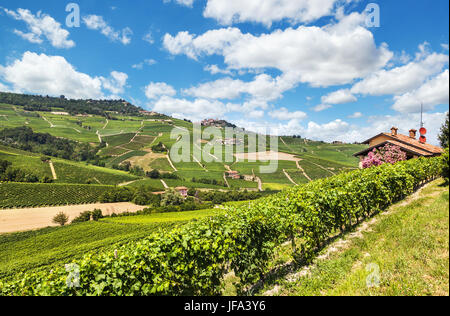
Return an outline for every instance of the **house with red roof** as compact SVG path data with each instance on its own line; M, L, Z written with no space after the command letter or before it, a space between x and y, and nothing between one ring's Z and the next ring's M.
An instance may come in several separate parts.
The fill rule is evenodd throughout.
M393 127L390 133L382 133L367 140L362 144L368 144L369 148L354 154L355 157L360 157L361 163L369 153L375 149L381 148L388 144L400 147L407 155L408 160L421 157L434 157L442 155L444 151L442 148L426 143L426 139L423 137L417 140L417 130L413 129L409 130L409 136L397 133L399 128Z

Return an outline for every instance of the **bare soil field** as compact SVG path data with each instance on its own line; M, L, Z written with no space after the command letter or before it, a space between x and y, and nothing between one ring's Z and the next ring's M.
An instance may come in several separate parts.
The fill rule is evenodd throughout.
M53 207L6 210L0 210L0 233L8 233L31 230L43 228L51 226L57 226L52 221L54 216L63 211L69 218L69 222L78 216L83 212L98 209L102 210L103 215L120 214L127 212L136 212L144 209L145 207L126 202L124 203L102 203L82 205L77 205Z
M149 165L154 161L158 159L164 158L164 160L167 156L168 155L157 153L153 153L151 150L147 149L143 151L148 151L148 154L144 156L136 156L131 158L127 160L126 161L130 162L133 166L137 166L142 167L147 173L147 171L151 171L153 169Z

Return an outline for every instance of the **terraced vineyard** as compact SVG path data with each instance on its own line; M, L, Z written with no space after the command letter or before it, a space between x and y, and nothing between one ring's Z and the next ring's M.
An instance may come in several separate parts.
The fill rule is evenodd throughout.
M0 183L0 209L17 208L24 208L46 206L73 205L93 203L98 202L99 196L105 192L113 190L113 186L88 185L66 184L45 184L15 183Z
M164 190L164 186L160 180L142 180L125 172L109 169L115 166L128 162L133 166L138 166L147 172L155 169L164 173L173 173L180 178L176 180L164 180L169 187L184 186L191 188L224 190L231 189L245 189L256 190L260 189L279 190L307 183L313 180L332 176L358 167L358 160L351 155L365 146L343 144L339 146L290 137L279 137L279 152L290 153L292 157L287 160L278 160L278 169L272 173L260 172L260 166L267 166L269 162L242 160L232 156L232 161L226 163L216 160L224 157L229 146L223 145L221 154L212 150L203 154L202 158L196 160L192 154L194 149L203 149L208 145L204 142L191 145L191 162L171 163L166 153L152 152L151 147L161 142L170 151L177 140L170 137L173 129L193 131L193 125L188 122L164 116L147 117L116 115L111 119L94 115L83 115L75 116L54 114L47 112L27 112L20 106L1 104L0 111L3 119L0 123L0 128L28 125L36 132L45 132L55 136L95 144L103 142L108 145L99 152L99 158L105 163L107 168L94 167L86 164L66 161L59 159L52 159L57 177L56 183L111 185L128 183L133 186L151 183L152 187ZM18 167L33 171L42 176L53 177L49 165L40 161L40 156L21 151L14 150L8 147L0 147L0 158L8 160ZM238 171L241 179L224 179L224 174L230 170ZM244 148L249 149L249 135L244 135ZM218 184L205 184L212 181Z

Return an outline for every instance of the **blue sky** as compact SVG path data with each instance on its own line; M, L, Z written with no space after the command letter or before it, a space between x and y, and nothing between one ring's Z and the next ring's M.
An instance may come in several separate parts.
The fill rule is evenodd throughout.
M66 23L68 1L0 1L0 90L37 94L64 95L74 98L123 98L145 108L196 121L206 118L224 118L250 130L266 127L274 134L298 134L312 139L327 140L360 141L395 125L404 133L420 125L419 112L421 101L426 108L425 123L430 131L429 140L437 144L436 136L449 106L448 78L449 4L447 0L421 1L308 0L194 0L76 1L80 11L80 27L72 27ZM365 9L372 2L380 8L380 26L375 28L367 24Z

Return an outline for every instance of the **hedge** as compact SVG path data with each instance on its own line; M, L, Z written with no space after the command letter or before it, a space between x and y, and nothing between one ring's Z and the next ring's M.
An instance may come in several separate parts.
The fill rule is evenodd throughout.
M412 193L421 185L439 177L441 158L413 160L341 174L330 178L309 183L254 202L244 207L230 207L222 215L190 223L169 231L160 231L141 241L123 246L113 253L91 254L76 262L80 269L80 286L72 289L66 286L67 273L64 267L57 268L48 273L24 274L18 275L15 281L0 285L0 295L96 295L113 296L134 295L138 296L153 295L218 295L222 294L224 275L232 270L240 280L238 287L242 290L258 281L264 274L277 246L294 238L301 246L297 248L298 255L309 258L332 236L381 211Z

